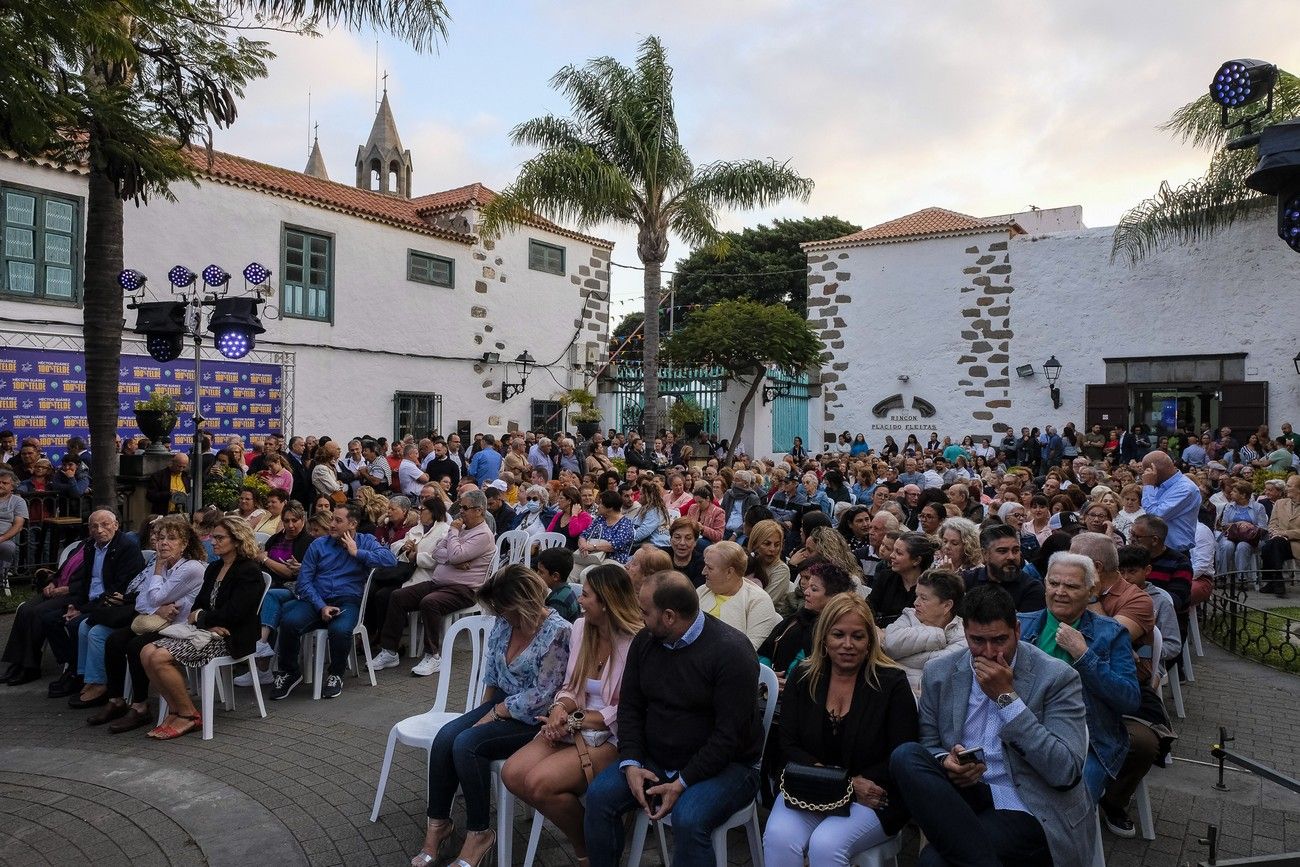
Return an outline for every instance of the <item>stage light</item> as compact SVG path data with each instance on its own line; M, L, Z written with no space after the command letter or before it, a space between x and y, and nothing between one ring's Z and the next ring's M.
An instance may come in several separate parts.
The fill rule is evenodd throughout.
M1272 91L1277 79L1277 66L1266 62L1252 59L1229 60L1222 64L1209 86L1209 93L1213 101L1226 108L1235 108L1255 102L1265 97Z
M168 278L171 285L177 288L184 288L193 285L198 276L183 265L175 265L168 273Z
M214 288L227 285L231 279L231 275L222 268L214 264L211 264L202 270L202 278L207 285Z
M179 356L182 350L185 333L186 304L178 301L140 303L137 307L137 321L134 332L146 335L146 347L151 357L160 362L170 361Z
M248 265L243 271L243 276L248 283L255 285L261 285L269 282L271 275L271 271L260 263L254 262Z
M120 287L127 293L132 293L141 290L147 281L146 275L131 269L124 269L118 276L118 282Z
M255 347L255 335L265 331L258 317L258 300L254 298L223 298L217 300L207 329L214 334L214 345L223 356L232 359L241 359Z

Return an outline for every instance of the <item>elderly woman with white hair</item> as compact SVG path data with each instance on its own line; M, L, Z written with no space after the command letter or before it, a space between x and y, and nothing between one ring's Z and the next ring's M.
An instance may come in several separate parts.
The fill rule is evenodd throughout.
M1094 800L1100 798L1107 781L1118 775L1130 745L1123 715L1135 713L1142 701L1132 646L1127 630L1117 621L1088 609L1098 578L1093 561L1084 555L1060 552L1050 558L1045 580L1046 608L1040 611L1019 614L1022 640L1074 667L1082 680L1089 737L1089 751L1084 769L1084 779Z
M1032 526L1025 528L1030 516L1026 508L1020 502L1008 502L1001 505L997 511L997 516L1001 521L1017 530L1020 534L1022 558L1026 564L1037 557L1041 545L1038 536L1032 532Z
M519 512L521 517L514 529L527 533L530 539L545 533L556 513L550 506L550 495L547 487L540 485L530 485L523 492Z

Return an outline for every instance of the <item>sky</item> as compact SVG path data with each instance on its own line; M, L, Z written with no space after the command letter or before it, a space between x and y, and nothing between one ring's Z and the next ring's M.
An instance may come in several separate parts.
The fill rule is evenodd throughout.
M476 3L449 0L448 37L432 52L420 54L388 36L335 30L314 38L272 33L265 37L277 54L266 79L249 86L234 127L216 135L218 149L301 171L311 146L308 101L331 179L351 183L356 155L373 122L378 71L384 74L402 142L412 153L415 196L478 181L498 190L509 183L532 152L511 146L508 132L522 121L569 108L548 81L559 68L607 55L631 65L640 40L657 34L669 54L681 137L696 164L751 157L784 160L817 184L808 202L788 201L766 210L724 213L720 228L734 230L780 217L835 215L867 227L933 205L978 216L1080 204L1087 226L1108 226L1166 180L1176 185L1203 172L1208 157L1158 128L1176 108L1202 94L1222 60L1252 56L1300 71L1295 49L1300 7L1294 0L1149 0L881 2L877 0L736 0L611 2L607 0L492 0ZM641 273L615 267L611 276L615 320L641 307ZM614 262L638 266L633 231L600 225L590 232L615 241ZM670 250L668 267L690 251L678 241Z

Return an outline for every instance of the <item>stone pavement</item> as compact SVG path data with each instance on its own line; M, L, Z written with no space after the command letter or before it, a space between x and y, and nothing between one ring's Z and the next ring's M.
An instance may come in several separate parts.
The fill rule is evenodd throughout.
M268 703L268 718L259 719L249 689L238 690L236 711L217 710L214 740L203 742L197 734L166 743L150 742L141 731L116 736L84 725L90 711L71 711L63 701L46 699L44 682L0 691L0 864L23 867L84 861L104 865L297 865L403 865L419 847L423 829L425 775L423 754L398 746L379 822L368 820L387 733L394 720L427 709L436 694L436 678L409 678L404 667L380 672L378 688L348 676L340 699L313 703L305 683L287 701ZM1149 778L1158 839L1119 840L1103 831L1108 864L1117 867L1175 867L1207 858L1197 840L1212 822L1220 828L1220 858L1300 850L1300 797L1242 772L1228 771L1229 792L1215 791L1209 751L1221 723L1237 738L1232 747L1286 773L1300 765L1296 720L1300 718L1300 679L1245 662L1207 645L1207 656L1196 661L1196 683L1185 685L1188 719L1175 722L1180 738L1173 768L1153 770ZM547 826L538 863L547 867L575 864L568 846ZM520 811L515 831L515 863L521 863L531 816ZM749 863L743 836L734 832L729 848L732 864ZM902 864L914 863L915 839L909 839ZM462 666L453 671L453 697L465 677ZM11 617L0 618L0 641L6 637Z

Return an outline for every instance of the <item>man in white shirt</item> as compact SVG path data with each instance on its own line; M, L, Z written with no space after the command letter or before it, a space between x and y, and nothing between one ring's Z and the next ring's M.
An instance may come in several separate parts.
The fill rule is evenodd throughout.
M348 442L347 453L342 460L343 466L357 478L349 484L349 498L356 498L362 483L359 471L370 466L363 453L362 444L359 439L353 439Z
M398 470L398 481L401 492L411 497L418 497L423 484L429 481L428 476L421 470L419 462L419 448L415 445L407 445L404 450L404 456Z

